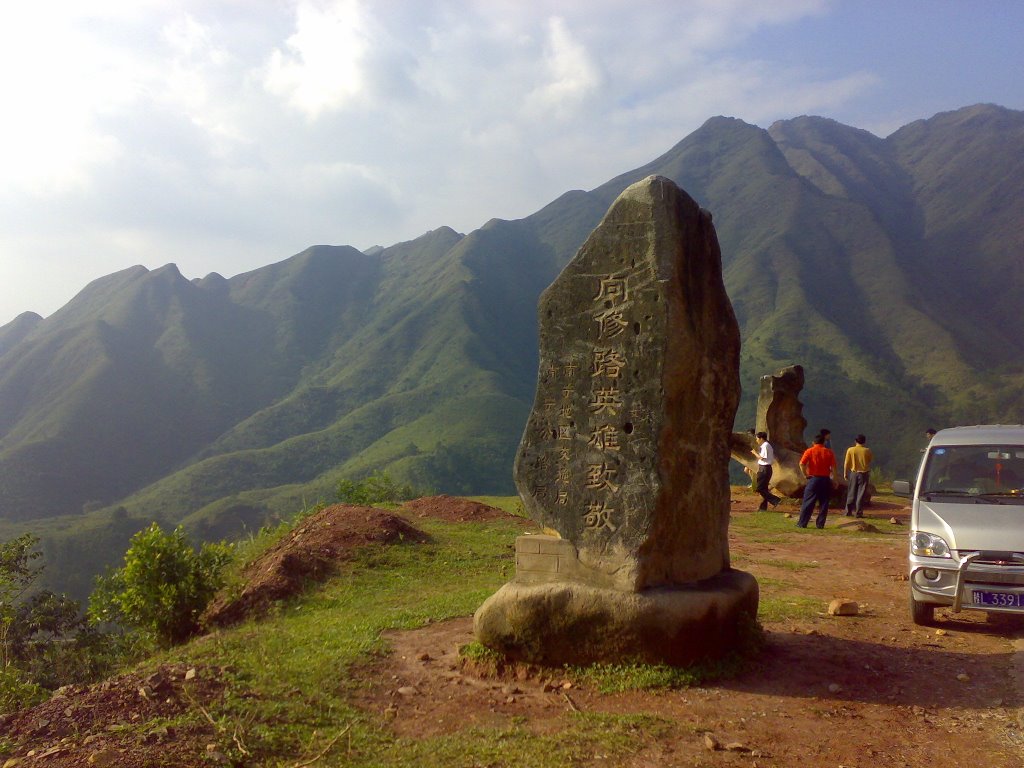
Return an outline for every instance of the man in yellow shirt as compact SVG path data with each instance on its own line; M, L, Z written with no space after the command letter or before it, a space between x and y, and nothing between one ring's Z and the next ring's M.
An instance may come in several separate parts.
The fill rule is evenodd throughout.
M844 462L844 478L848 484L848 489L846 501L846 516L851 516L855 513L858 518L863 517L863 505L867 492L870 468L873 458L871 450L865 445L866 437L862 434L858 434L855 439L855 444L847 449Z

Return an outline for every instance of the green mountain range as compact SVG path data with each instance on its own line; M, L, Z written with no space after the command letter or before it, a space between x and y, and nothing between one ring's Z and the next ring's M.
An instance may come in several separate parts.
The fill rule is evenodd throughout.
M536 298L564 266L622 189L651 173L670 177L713 214L722 249L726 284L741 327L743 398L736 428L752 427L759 376L797 362L806 368L803 402L811 431L827 425L840 449L855 432L865 432L884 472L906 474L915 465L925 427L980 422L1024 422L1024 316L1015 305L1024 288L1024 112L979 104L909 124L884 139L821 117L798 117L763 129L732 118L714 117L663 155L590 191L570 191L524 220L491 222L465 236L444 226L409 242L362 253L347 246L315 246L282 262L228 279L216 274L189 281L172 264L152 271L139 266L96 280L52 317L24 314L0 329L0 538L27 528L41 532L54 581L77 588L145 522L184 523L200 537L230 536L332 495L338 480L382 470L398 481L453 494L512 493L511 461L533 398L537 361Z

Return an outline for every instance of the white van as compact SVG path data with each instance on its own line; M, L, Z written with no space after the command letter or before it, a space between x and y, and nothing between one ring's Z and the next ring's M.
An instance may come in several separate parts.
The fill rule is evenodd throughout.
M1024 425L954 427L937 432L927 448L913 490L908 481L893 481L893 493L913 498L910 537L909 572L911 617L916 624L927 625L933 621L935 606L951 606L954 612L967 609L995 612L1024 613Z

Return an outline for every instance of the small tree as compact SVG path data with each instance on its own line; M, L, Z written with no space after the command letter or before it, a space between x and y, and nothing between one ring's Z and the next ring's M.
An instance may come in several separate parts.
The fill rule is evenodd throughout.
M0 670L6 670L12 663L12 629L18 617L19 602L32 586L43 568L33 564L41 555L37 548L39 540L36 536L28 533L0 545Z
M336 490L337 498L344 503L364 505L370 505L382 503L396 503L414 498L420 495L410 484L401 485L394 481L387 473L376 471L369 476L357 481L346 478L339 481Z
M180 526L171 533L165 533L156 522L133 536L125 557L125 567L97 579L97 587L90 598L89 614L94 621L115 623L139 629L150 634L162 645L181 643L197 631L199 616L222 583L222 569L231 557L232 547L226 543L206 543L196 552Z

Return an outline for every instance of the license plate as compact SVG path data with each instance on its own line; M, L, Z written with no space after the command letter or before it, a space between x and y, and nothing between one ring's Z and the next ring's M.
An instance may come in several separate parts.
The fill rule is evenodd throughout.
M971 590L972 598L972 602L977 605L1001 608L1011 608L1024 609L1024 595L1017 593L996 592L985 590Z

